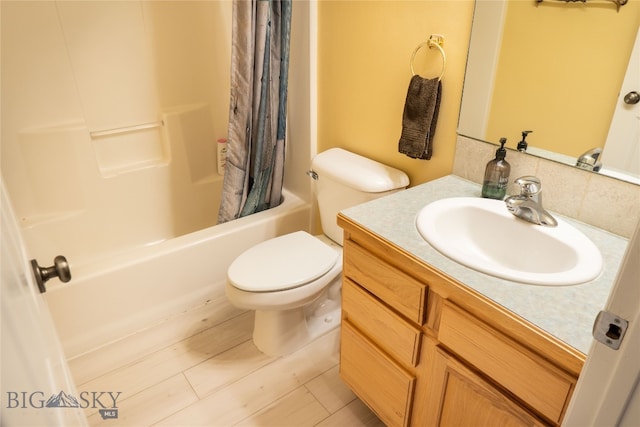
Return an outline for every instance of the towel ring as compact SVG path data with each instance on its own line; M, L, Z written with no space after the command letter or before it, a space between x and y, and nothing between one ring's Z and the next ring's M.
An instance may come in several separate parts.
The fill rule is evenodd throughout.
M441 35L431 35L428 41L419 44L414 50L411 57L410 64L410 68L413 76L417 75L414 69L414 61L416 54L421 48L426 46L430 48L437 48L442 56L442 70L439 76L438 75L438 80L441 80L444 75L445 71L446 63L446 55L444 50L442 46L444 42L444 37Z

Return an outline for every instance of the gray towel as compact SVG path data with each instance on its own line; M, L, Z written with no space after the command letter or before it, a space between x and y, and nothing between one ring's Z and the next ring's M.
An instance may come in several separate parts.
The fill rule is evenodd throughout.
M430 79L423 78L418 75L414 75L410 82L403 114L402 131L398 147L399 152L413 158L430 160L432 153L432 141L437 121L441 95L441 84L438 78Z

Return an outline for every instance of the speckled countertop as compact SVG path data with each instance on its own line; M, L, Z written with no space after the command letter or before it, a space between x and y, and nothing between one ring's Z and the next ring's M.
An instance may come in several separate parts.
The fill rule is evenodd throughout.
M588 283L572 286L541 286L516 283L491 276L468 268L441 254L421 237L415 225L417 215L422 208L429 203L443 198L476 196L480 197L481 186L453 175L445 177L344 210L342 214L379 236L409 252L449 276L463 283L580 351L586 354L590 349L592 324L597 314L604 307L629 241L621 237L552 212L553 215L568 222L592 240L602 253L604 264L603 270L599 277Z

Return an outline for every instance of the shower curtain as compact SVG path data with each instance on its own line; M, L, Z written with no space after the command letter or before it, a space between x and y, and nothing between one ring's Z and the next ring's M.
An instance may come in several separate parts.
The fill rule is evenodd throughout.
M227 155L221 205L218 215L218 224L276 206L281 204L284 166L287 89L292 0L233 0L231 79L231 91Z

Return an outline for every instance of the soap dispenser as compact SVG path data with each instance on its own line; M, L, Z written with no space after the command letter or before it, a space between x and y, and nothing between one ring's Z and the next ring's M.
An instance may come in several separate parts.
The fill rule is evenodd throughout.
M528 144L525 140L528 134L534 132L529 130L530 131L522 131L522 139L517 145L517 150L521 152L525 152L527 150Z
M482 197L501 200L506 196L506 192L510 171L510 164L505 160L506 154L506 150L504 147L507 141L507 138L501 138L500 141L501 146L497 149L495 158L487 163L484 178L482 189Z

